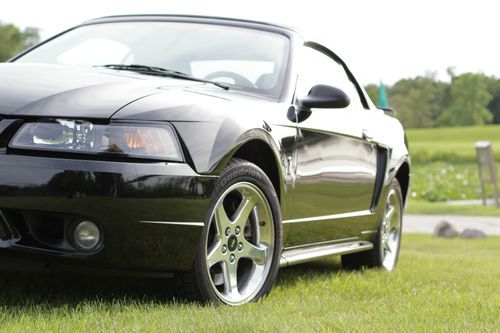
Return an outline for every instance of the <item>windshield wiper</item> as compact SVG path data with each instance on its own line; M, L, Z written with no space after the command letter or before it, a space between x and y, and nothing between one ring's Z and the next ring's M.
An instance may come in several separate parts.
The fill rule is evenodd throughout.
M188 74L173 70L171 70L159 67L143 65L133 64L129 65L121 64L107 64L105 65L99 65L93 67L101 67L118 70L123 70L136 72L148 75L155 75L159 76L176 78L181 79L212 84L225 90L229 90L229 87L226 85L218 82L195 77Z

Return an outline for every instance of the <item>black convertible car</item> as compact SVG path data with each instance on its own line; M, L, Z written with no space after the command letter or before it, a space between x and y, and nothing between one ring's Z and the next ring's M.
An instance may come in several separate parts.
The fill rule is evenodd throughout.
M330 255L342 255L342 265L351 268L370 266L393 270L398 259L403 209L409 187L410 165L404 130L390 110L377 109L344 63L336 54L321 44L306 40L294 29L258 22L210 17L141 15L108 17L92 20L62 33L0 65L0 264L4 269L99 272L156 277L180 277L188 291L200 300L238 305L268 294L280 268Z

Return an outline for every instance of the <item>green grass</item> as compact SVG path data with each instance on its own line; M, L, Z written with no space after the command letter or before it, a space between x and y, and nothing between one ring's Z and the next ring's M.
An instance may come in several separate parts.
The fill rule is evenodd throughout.
M469 205L450 205L445 203L437 202L420 201L416 200L410 200L409 204L404 213L411 214L432 214L455 215L489 216L500 216L500 208L496 208L495 206Z
M480 184L477 165L473 163L460 164L453 164L445 162L432 162L428 163L414 164L412 169L411 198L417 200L438 201L481 199ZM493 192L493 187L488 185L488 196L492 198Z
M405 235L398 269L391 274L378 270L350 272L341 270L335 258L281 270L276 286L269 297L257 303L248 304L238 308L205 306L160 299L145 280L104 279L83 277L39 277L19 274L1 279L0 304L0 317L3 332L141 332L172 331L231 332L262 331L270 332L307 331L383 332L496 332L500 326L500 266L497 261L500 251L500 238L489 238L485 240L443 240L424 235Z
M412 175L410 196L411 200L407 212L414 214L449 214L472 215L500 215L497 209L493 207L473 206L456 206L446 205L438 202L458 200L481 199L479 176L474 143L481 140L492 141L496 162L500 165L500 125L490 125L488 126L462 127L422 129L408 129L407 133L412 161ZM489 185L486 192L489 198L493 197L493 186Z
M456 163L464 162L469 163L476 163L476 153L474 143L481 140L491 141L497 162L500 161L500 125L490 125L488 126L460 127L442 128L408 129L407 135L413 163L423 163L436 161Z

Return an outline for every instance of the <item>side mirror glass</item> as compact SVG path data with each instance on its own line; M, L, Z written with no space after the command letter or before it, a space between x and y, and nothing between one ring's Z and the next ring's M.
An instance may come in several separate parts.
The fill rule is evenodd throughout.
M324 85L320 84L312 87L307 96L299 101L299 105L301 110L309 110L312 108L343 108L347 107L350 103L350 98L340 89L328 85Z

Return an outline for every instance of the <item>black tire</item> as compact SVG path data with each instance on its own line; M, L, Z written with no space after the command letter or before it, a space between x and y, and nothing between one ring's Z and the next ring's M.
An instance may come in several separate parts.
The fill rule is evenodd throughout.
M281 216L278 198L271 182L264 172L254 164L240 159L232 159L225 168L217 182L213 194L205 222L205 226L198 247L193 267L193 280L184 278L192 298L194 294L203 302L218 304L238 305L261 298L269 293L275 281L278 271L282 246L282 239ZM262 276L253 292L249 293L247 298L238 299L241 281L244 291L252 288L259 277L255 272L262 267ZM221 206L226 215L228 223L235 223L225 225L225 229L231 229L229 236L221 233L223 219L218 217ZM246 221L244 216L249 210L243 209L245 200L250 203L257 202L253 207ZM259 250L259 258L252 262L253 256L244 257L245 251L254 254L255 249ZM212 253L218 253L219 262L212 264ZM194 281L194 286L189 286L190 281ZM241 199L237 197L242 190ZM234 281L238 281L234 289ZM267 237L267 243L262 241ZM268 223L264 220L273 220ZM244 226L238 229L238 225ZM248 198L244 196L249 194Z
M374 244L373 250L345 255L341 256L342 266L347 269L358 269L362 267L377 268L382 268L388 271L392 271L396 266L399 254L402 232L403 202L402 190L398 181L394 179L391 184L390 190L384 200L384 211L380 220ZM394 214L392 218L394 221L394 228L397 233L397 242L394 242L392 252L388 252L386 241L384 241L384 235L387 235L387 225L387 216L390 206L395 206ZM398 203L394 205L389 202Z

